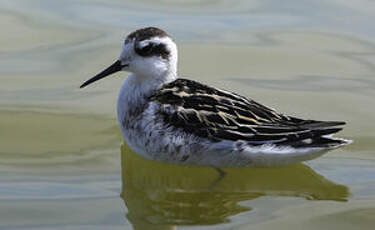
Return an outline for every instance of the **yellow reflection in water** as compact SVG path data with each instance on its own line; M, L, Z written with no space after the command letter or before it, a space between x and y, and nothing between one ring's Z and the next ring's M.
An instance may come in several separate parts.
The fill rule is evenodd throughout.
M92 172L112 172L118 170L118 156L113 149L117 147L122 138L118 127L114 119L104 116L89 114L69 114L50 111L41 108L40 111L31 111L14 108L7 110L0 110L0 172L25 172L26 169L33 173L57 173L66 172L71 173L79 171Z
M219 175L214 169L205 167L192 167L180 166L146 160L136 155L125 143L121 148L122 170L122 196L128 209L127 217L135 229L172 229L174 225L211 225L230 221L229 217L242 212L251 210L251 208L238 205L239 201L250 200L267 195L301 197L314 200L328 200L345 201L349 194L348 188L330 181L315 172L309 167L303 164L281 168L264 168L224 169L228 174L213 187L211 186L217 179Z
M93 149L108 148L119 140L117 130L117 126L114 119L99 116L84 114L85 115L55 113L51 112L38 112L19 110L0 110L0 128L1 146L0 155L10 154L24 157L33 158L37 156L49 153L54 153L52 155L77 153ZM39 161L44 159L38 159Z

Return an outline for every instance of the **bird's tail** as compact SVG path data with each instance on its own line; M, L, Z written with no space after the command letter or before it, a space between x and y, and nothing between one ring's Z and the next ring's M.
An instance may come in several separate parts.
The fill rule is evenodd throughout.
M333 137L334 134L342 130L342 127L337 127L345 124L345 122L327 121L328 122L320 121L311 121L299 126L311 130L311 136L305 139L301 139L297 141L287 142L277 145L262 146L259 150L261 150L257 152L252 149L249 152L254 160L253 165L261 167L271 167L295 164L300 162L314 159L324 154L328 151L346 145L350 144L354 141L341 138Z

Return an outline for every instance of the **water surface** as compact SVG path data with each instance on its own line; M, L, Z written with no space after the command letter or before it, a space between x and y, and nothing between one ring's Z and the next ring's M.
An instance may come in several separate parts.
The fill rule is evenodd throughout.
M345 0L325 1L279 1L211 0L158 1L80 0L53 1L47 0L3 0L0 4L0 24L2 29L0 58L0 229L195 229L302 229L355 229L372 229L375 224L375 154L374 134L375 60L375 38L373 21L375 3L363 0L354 2ZM355 140L354 144L332 152L316 160L300 165L275 169L227 169L228 175L218 182L216 170L208 168L183 167L144 160L133 153L123 141L115 117L115 103L120 86L127 73L119 73L84 90L77 89L81 83L113 62L119 55L122 40L126 34L137 28L151 25L163 28L174 37L179 47L179 75L240 93L288 114L315 119L347 121L348 125L339 136Z

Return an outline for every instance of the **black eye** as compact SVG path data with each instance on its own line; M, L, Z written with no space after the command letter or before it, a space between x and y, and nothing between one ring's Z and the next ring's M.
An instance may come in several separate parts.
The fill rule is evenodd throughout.
M150 56L152 54L154 46L153 44L149 44L141 48L137 48L136 51L139 55L144 56Z

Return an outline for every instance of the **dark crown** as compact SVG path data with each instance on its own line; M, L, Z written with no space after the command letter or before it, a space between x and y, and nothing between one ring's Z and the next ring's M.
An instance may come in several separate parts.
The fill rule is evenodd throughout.
M145 28L139 29L133 32L128 35L125 41L125 43L127 43L134 39L136 40L134 41L141 41L152 38L153 37L165 37L169 35L164 31L158 28L154 27L147 27Z

